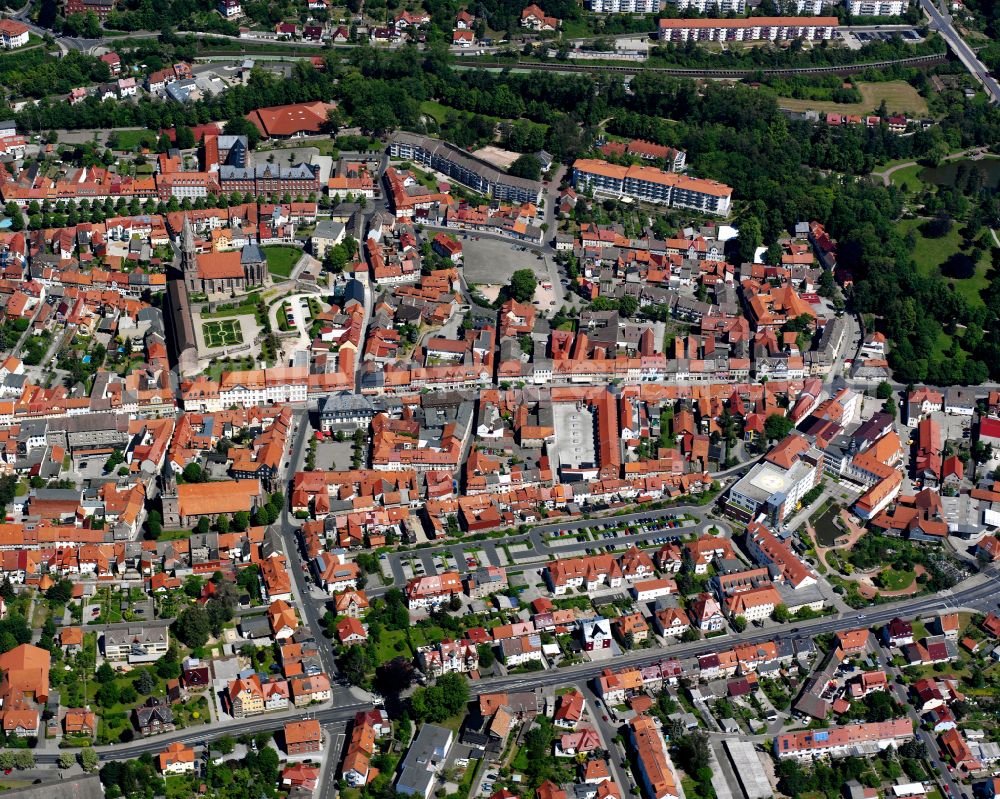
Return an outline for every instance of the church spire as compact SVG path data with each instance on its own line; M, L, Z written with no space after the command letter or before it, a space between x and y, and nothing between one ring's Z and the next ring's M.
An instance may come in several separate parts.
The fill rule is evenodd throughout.
M186 275L197 270L197 252L193 230L189 218L185 213L182 230L181 243L181 262L182 270Z
M189 217L185 213L182 231L182 250L185 255L195 252L195 243L194 236Z

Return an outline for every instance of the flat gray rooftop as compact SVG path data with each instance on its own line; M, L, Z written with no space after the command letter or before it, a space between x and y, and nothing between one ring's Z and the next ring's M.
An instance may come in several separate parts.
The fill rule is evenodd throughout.
M586 407L579 408L573 403L558 403L553 406L553 413L558 454L561 467L575 469L596 466L595 428L593 413Z

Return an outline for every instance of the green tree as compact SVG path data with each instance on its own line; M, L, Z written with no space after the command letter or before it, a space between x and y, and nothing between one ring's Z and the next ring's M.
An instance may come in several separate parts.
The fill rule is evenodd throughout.
M126 685L119 690L119 702L124 705L128 706L134 704L138 699L138 693L132 685Z
M477 646L477 651L480 667L484 669L491 668L494 664L496 659L492 647L487 644L481 644Z
M199 648L205 645L209 637L211 630L210 620L206 611L201 606L195 605L184 610L174 623L175 633L180 641L190 648Z
M763 238L760 220L755 216L749 216L739 224L738 247L738 256L741 262L754 262L756 252L763 242Z
M138 693L145 695L149 695L156 689L156 682L147 669L141 669L133 681L133 685Z
M99 758L96 752L93 748L88 746L80 751L80 763L83 769L88 773L93 773L98 769L99 763Z
M117 683L111 682L103 685L99 688L95 696L97 702L101 707L108 708L112 707L119 702L120 693Z
M70 601L72 597L73 584L71 580L67 579L62 579L49 588L46 592L46 599L55 604L64 604Z
M160 512L152 509L147 515L146 524L147 537L152 540L158 539L162 532L162 518Z
M510 280L508 288L510 297L519 302L529 302L533 298L537 285L537 280L534 273L531 269L521 269L514 272Z
M194 148L196 144L195 138L192 129L185 125L180 125L175 129L176 145L181 150Z
M881 381L876 388L876 396L878 399L885 400L893 396L893 387L888 381Z
M369 671L374 665L370 663L363 646L350 646L338 659L338 668L345 678L354 685L364 685Z
M192 462L186 465L182 473L183 479L185 483L195 483L202 482L204 479L203 470L198 462Z
M780 413L773 413L766 418L765 425L765 435L769 441L776 441L785 438L791 431L794 427L792 420Z
M458 714L464 709L469 697L468 684L463 674L451 673L441 676L433 685L415 690L411 700L411 707L413 714L418 720L436 722L441 722Z
M541 175L541 164L538 158L532 154L523 154L517 158L507 171L510 175L536 181L540 179Z

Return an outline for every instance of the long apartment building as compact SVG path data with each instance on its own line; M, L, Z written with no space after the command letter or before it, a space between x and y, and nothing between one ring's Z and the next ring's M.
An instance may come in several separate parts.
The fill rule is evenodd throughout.
M819 730L807 730L779 735L774 740L775 753L779 759L795 758L807 760L823 757L835 758L870 755L914 738L913 722L906 717L883 722L854 724Z
M796 39L819 40L833 39L835 29L839 23L837 17L750 17L742 18L660 19L658 33L660 39L667 42L682 43L690 41L788 41Z
M443 174L474 190L495 199L520 203L536 203L540 201L542 184L538 181L530 180L509 175L491 164L469 154L449 143L415 134L400 131L394 134L389 144L390 157L413 161Z
M693 178L647 166L622 166L595 159L578 159L573 166L573 181L578 190L593 188L594 194L620 198L627 197L642 201L695 210L716 215L727 215L731 207L732 189L724 184L709 180Z
M595 13L634 13L647 14L659 12L661 5L660 0L588 0L588 8Z
M677 779L663 739L651 717L644 715L638 715L629 722L629 737L634 749L635 757L645 796L649 799L677 799L681 795Z
M746 0L667 0L667 2L675 6L679 12L693 10L701 13L712 12L720 14L744 14L746 10Z

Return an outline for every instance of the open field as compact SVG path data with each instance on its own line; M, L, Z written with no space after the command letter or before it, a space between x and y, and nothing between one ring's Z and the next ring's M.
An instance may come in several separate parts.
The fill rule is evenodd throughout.
M267 259L268 269L271 274L287 279L302 253L300 249L288 246L275 245L262 248Z
M810 100L778 97L780 107L795 111L813 110L819 112L828 112L848 114L864 114L876 112L883 99L890 113L897 112L926 117L928 110L926 100L909 84L904 81L888 81L890 82L866 83L862 82L857 84L863 98L862 102L850 104L838 103L831 101Z
M946 236L938 238L928 238L921 233L920 227L927 219L903 219L898 223L903 234L913 230L917 237L917 243L913 253L914 260L918 269L922 274L929 275L943 266L948 260L962 251L963 239L956 224ZM953 284L957 292L965 297L972 304L983 304L980 292L989 285L987 274L992 264L988 248L977 264L973 276L965 279L950 278L945 274L946 279ZM992 244L992 239L988 238L987 243Z
M132 130L124 130L116 131L117 135L117 140L116 149L126 151L136 150L140 145L146 144L146 146L155 147L159 135L155 131L138 129Z
M879 574L877 580L881 588L890 591L898 591L909 587L915 579L915 575L913 571L900 571L890 567Z
M234 319L221 319L203 323L202 329L206 345L210 348L217 348L237 345L242 343L241 327L239 321Z

